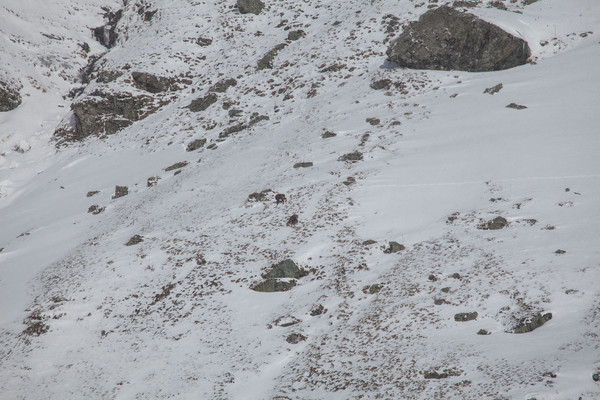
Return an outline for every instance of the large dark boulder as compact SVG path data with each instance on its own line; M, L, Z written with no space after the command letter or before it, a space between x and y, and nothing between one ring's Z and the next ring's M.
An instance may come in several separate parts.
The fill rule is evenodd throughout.
M10 111L14 109L20 105L22 100L19 92L20 88L13 84L6 83L0 80L0 112Z
M388 59L402 67L417 69L450 70L461 70L473 72L502 70L525 64L530 55L530 49L527 42L508 33L497 26L487 22L470 13L463 13L446 6L442 6L426 12L416 21L409 24L404 31L390 46L387 51Z
M265 5L261 0L237 0L236 5L240 13L244 14L251 13L256 15L260 14Z

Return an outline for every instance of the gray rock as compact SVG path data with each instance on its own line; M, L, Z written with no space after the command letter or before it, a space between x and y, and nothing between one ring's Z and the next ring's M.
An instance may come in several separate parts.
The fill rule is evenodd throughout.
M388 254L392 253L395 253L400 251L405 250L405 246L394 241L390 241L389 243L389 247L383 252Z
M256 15L260 14L263 9L265 5L262 1L258 0L237 0L236 5L240 13L244 14L251 13Z
M8 83L0 80L0 112L10 111L16 108L21 104L22 100L20 93L21 86L15 83Z
M327 310L322 304L316 304L310 311L310 315L312 316L316 316L324 314L328 311Z
M514 329L513 332L518 334L523 333L527 333L532 331L542 326L548 321L552 319L552 313L547 313L543 315L540 312L532 317L521 321Z
M147 187L152 187L156 185L157 185L158 181L161 178L157 176L152 176L147 179Z
M465 313L461 313L455 314L454 319L459 322L464 322L474 320L476 320L478 316L478 312L469 312Z
M228 78L230 79L224 79L219 81L210 88L209 87L209 92L215 92L222 93L226 91L229 87L236 86L237 84L237 80L233 78Z
M89 207L88 212L88 213L92 213L93 215L97 215L105 211L105 207L104 207L97 205L93 205Z
M313 162L298 162L300 163L295 163L293 166L293 168L308 168L313 166Z
M355 152L345 154L339 157L337 161L342 161L357 162L363 160L363 153L362 153L358 151L353 151Z
M273 264L267 272L263 274L263 278L267 279L282 278L299 278L305 275L305 272L298 267L293 260L287 259L275 264Z
M490 88L486 88L483 93L492 95L499 92L503 87L503 85L504 84L500 83Z
M497 230L502 229L508 226L508 221L503 217L499 216L492 219L494 220L487 221L479 225L477 228L483 230Z
M392 85L392 81L389 79L383 79L372 82L369 87L375 90L386 90L390 89Z
M235 133L237 133L244 130L244 129L248 128L248 124L240 123L227 128L219 134L219 138L225 138Z
M376 126L380 124L380 119L376 118L368 118L367 117L366 122L373 126Z
M163 77L144 72L132 72L131 75L133 79L135 86L142 90L152 93L156 93L165 92L173 89L176 82L174 78Z
M98 90L71 105L75 124L74 128L58 128L53 135L61 142L80 141L91 135L97 136L114 134L137 121L145 118L165 103L156 103L151 96L134 96L128 93L111 93Z
M263 56L257 63L257 70L269 69L273 69L273 61L279 51L286 47L287 43L282 43L277 45Z
M138 244L142 242L143 242L143 238L141 235L135 234L137 235L132 236L125 245L128 246L130 246Z
M187 107L193 112L198 112L206 110L209 106L215 103L218 99L217 95L213 93L210 93L203 97L193 100Z
M284 281L276 279L267 279L256 284L251 287L252 290L259 292L276 292L287 291L293 288L296 284L295 280L288 281Z
M207 140L206 138L201 138L203 139L197 139L189 143L186 148L186 151L191 152L189 151L194 151L202 147L206 144Z
M326 131L320 136L324 139L325 139L337 136L337 134L331 131Z
M104 13L104 18L108 20L106 24L92 29L93 37L104 46L108 48L112 48L115 44L118 37L116 30L117 25L122 16L122 9L115 12L109 10Z
M524 40L517 38L498 27L479 18L473 14L463 13L446 6L442 6L425 12L416 22L410 23L403 32L390 46L387 51L388 58L401 67L419 69L448 70L461 70L473 72L502 70L525 64L531 53L528 44Z
M526 109L528 107L526 106L517 104L513 102L507 105L506 108L510 108L518 110Z
M118 184L115 188L115 193L113 197L111 198L115 199L128 195L128 187L126 186L118 186Z
M188 165L188 162L186 161L181 161L183 162L178 162L173 164L170 166L165 168L164 171L167 172L173 171L176 170L183 168Z
M299 333L291 333L291 334L287 336L286 341L287 342L291 344L296 344L300 342L300 341L304 341L308 338L307 337Z
M88 193L87 191L86 197L91 197L101 192L99 191L89 191Z
M379 292L383 288L383 284L371 284L373 285L368 285L363 287L362 290L363 293L368 294L374 294Z
M295 41L300 39L304 37L306 35L304 31L302 30L293 30L295 31L290 31L288 34L287 39L291 41Z

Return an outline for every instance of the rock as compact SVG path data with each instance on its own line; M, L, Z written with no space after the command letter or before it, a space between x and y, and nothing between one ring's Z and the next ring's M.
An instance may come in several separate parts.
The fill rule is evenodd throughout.
M333 132L329 131L325 131L321 136L324 140L325 139L337 136L337 134Z
M500 83L490 88L486 88L483 93L492 95L499 92L503 87L503 85L504 84Z
M436 371L428 371L423 374L425 379L445 379L449 377L449 374L445 372L439 373Z
M377 293L383 288L383 284L371 284L373 285L368 285L363 287L362 290L363 293L368 294L373 294Z
M356 179L353 177L346 177L348 178L344 181L342 183L348 186L356 183Z
M132 72L131 75L133 79L135 86L142 90L152 93L156 93L165 92L170 90L174 87L175 79L171 78L162 77L148 73L144 72Z
M357 162L363 160L363 153L362 153L358 151L353 151L355 152L345 154L339 157L337 161L342 161Z
M183 168L188 165L188 162L186 161L181 161L183 162L178 162L173 164L170 166L165 168L164 171L167 172L173 171L176 170Z
M249 195L248 197L248 201L251 202L259 202L266 201L270 198L270 194L274 192L270 189L266 189L260 192L255 192Z
M189 152L194 151L202 147L206 144L207 140L206 138L201 138L203 139L197 139L191 142L187 145L186 150L187 151Z
M105 211L105 207L104 207L97 205L93 205L88 208L88 213L92 213L93 215L97 215Z
M307 337L299 333L291 333L291 334L287 336L286 341L287 342L291 344L296 344L300 342L300 341L304 341L308 338Z
M16 108L21 104L22 100L20 93L21 85L16 83L9 82L5 82L0 79L0 112L5 112L10 111Z
M293 168L306 168L311 167L313 166L313 162L298 162L300 163L295 163L293 166Z
M526 109L527 107L523 105L520 105L515 103L511 103L507 105L506 108L510 108L519 110Z
M209 106L215 103L218 99L217 95L213 93L210 93L203 97L193 100L187 107L190 111L194 112L198 112L206 110Z
M118 23L122 16L122 9L115 12L107 10L103 17L108 20L107 24L97 27L92 29L93 37L104 46L108 48L112 48L115 44L118 36L116 32L116 27Z
M159 108L163 103L156 104L151 96L134 96L126 92L116 93L110 93L97 90L88 96L72 104L71 108L73 113L74 127L60 128L55 131L54 136L61 142L80 141L91 135L97 136L114 134L120 130L125 128L137 121L145 118Z
M559 255L567 253L566 252L566 251L561 249L557 249L555 252L555 254Z
M503 217L499 216L491 220L483 223L477 226L479 227L476 228L483 230L497 230L502 229L508 226L508 221Z
M492 334L488 331L484 329L480 329L477 333L479 335L489 335Z
M380 124L380 119L376 118L368 118L367 117L366 122L373 126L376 126Z
M210 87L208 91L211 92L223 93L224 92L230 87L238 85L237 84L237 80L233 78L229 78L229 79L220 80L215 84L211 87Z
M532 317L527 319L522 320L513 330L513 333L517 333L517 334L530 332L542 326L548 321L552 319L552 313L547 313L542 316L540 312Z
M206 47L211 45L213 41L211 38L208 38L200 37L196 40L196 44L202 47Z
M455 313L454 320L460 322L464 322L474 320L476 320L478 316L478 312L468 312L466 313L460 313L456 314Z
M321 315L327 312L327 310L322 304L318 304L311 308L310 313L311 316L316 316Z
M394 241L390 241L389 243L389 247L383 252L389 254L398 252L404 250L405 250L405 246Z
M392 85L392 81L389 79L380 79L382 80L375 81L370 84L370 88L376 90L386 90L390 89Z
M263 56L257 63L257 70L269 69L273 69L273 61L279 51L286 47L287 43L282 43L277 45Z
M155 176L151 177L150 176L147 180L147 187L151 187L155 186L160 178L161 177Z
M283 316L278 318L273 322L273 325L281 327L287 327L295 325L303 321L293 316Z
M597 382L600 381L600 372L598 372L592 375L592 377L593 381Z
M524 40L517 38L498 27L483 20L472 14L461 12L446 6L442 6L425 12L416 22L410 23L399 37L393 41L387 51L388 58L401 67L419 69L450 70L461 70L474 72L502 70L525 64L530 54L529 46Z
M472 8L477 6L479 2L475 1L471 1L457 0L458 1L454 1L454 3L452 5L453 8Z
M297 214L293 214L293 215L289 217L287 222L287 226L294 226L298 224L298 216Z
M99 191L88 191L86 195L86 197L91 197L101 192Z
M364 246L367 246L372 245L378 243L374 240L370 239L368 240L366 240L362 242L363 247Z
M219 134L219 138L225 138L231 135L232 134L237 133L244 130L244 129L248 128L248 124L240 123L227 128Z
M270 267L269 271L262 275L264 279L285 278L299 278L306 275L304 271L298 268L294 261L290 259L286 259L276 264L274 264Z
M259 292L276 292L287 291L293 288L296 284L296 280L284 281L276 279L267 279L256 284L251 287L251 291L252 290Z
M290 31L288 34L287 39L291 41L295 41L300 39L307 35L305 33L303 30L293 30L295 31Z
M126 186L118 186L118 184L115 188L115 193L113 197L111 198L115 199L128 195L128 187Z
M128 246L130 246L138 244L142 242L143 242L143 238L141 235L135 234L137 235L132 236L125 245Z
M260 14L265 5L262 1L258 0L237 0L236 6L241 14L251 13L256 15Z

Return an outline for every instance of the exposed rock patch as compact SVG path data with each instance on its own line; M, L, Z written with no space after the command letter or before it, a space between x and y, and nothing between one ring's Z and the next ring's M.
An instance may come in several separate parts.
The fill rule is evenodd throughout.
M207 140L206 138L201 138L203 139L198 139L194 140L187 145L186 150L187 151L189 152L194 151L201 148L206 144Z
M117 186L119 185L115 186L115 193L113 197L111 198L115 199L126 196L129 193L128 188L127 186Z
M172 78L163 77L148 73L144 72L132 72L131 75L133 79L135 86L140 89L151 93L155 93L166 92L175 88L176 79Z
M282 43L277 45L263 56L257 63L257 70L269 69L273 69L273 61L279 51L286 47L287 43Z
M215 103L218 99L217 95L213 93L210 93L203 97L193 100L187 107L193 112L198 112L206 110L209 106Z
M476 320L478 316L478 312L467 312L465 313L459 313L455 314L454 319L456 321L460 322L464 322L474 320Z
M20 93L21 86L17 84L5 82L0 79L0 112L10 111L16 108L21 104L22 100Z
M542 326L548 321L552 319L552 314L548 313L544 314L539 313L528 319L523 320L514 328L513 333L527 333L532 331Z
M118 36L116 32L116 27L118 23L122 16L122 10L114 11L107 10L104 15L104 18L108 20L106 24L92 29L93 37L104 46L108 48L112 48L115 44Z
M391 45L387 50L387 54L390 60L405 68L443 70L461 70L473 72L502 70L525 64L530 54L528 43L508 33L500 28L469 13L463 13L446 6L442 6L436 9L429 10L420 17L418 21L410 23L403 32Z
M477 226L479 227L476 228L483 230L497 230L502 229L508 226L508 221L503 217L499 216L492 219L494 220L487 221Z
M236 5L240 13L244 14L251 13L256 15L260 14L263 9L265 5L262 1L258 0L237 0Z
M503 87L503 85L504 84L500 83L490 88L486 88L483 93L492 95L499 92Z
M262 281L252 286L251 289L258 292L276 292L287 291L293 288L296 284L295 280L288 281L284 281L276 279L267 279L269 280Z
M301 270L295 263L292 259L287 259L275 264L273 264L267 272L263 274L263 278L267 279L280 278L299 278L306 275L305 271Z
M293 165L293 168L308 168L313 166L313 162L298 162Z

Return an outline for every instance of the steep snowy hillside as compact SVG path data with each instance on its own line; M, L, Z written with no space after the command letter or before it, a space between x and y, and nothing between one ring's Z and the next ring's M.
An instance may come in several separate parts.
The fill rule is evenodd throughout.
M265 8L242 14L244 1L131 0L126 2L54 0L38 5L10 0L0 6L1 81L20 90L21 105L0 115L0 398L5 399L550 399L600 399L600 140L598 106L600 99L600 3L594 0L531 0L471 2L388 0L331 2L265 1ZM532 53L528 64L490 72L434 71L397 68L385 58L390 42L423 13L444 3L474 14L527 41ZM275 202L276 193L286 194L286 202Z

